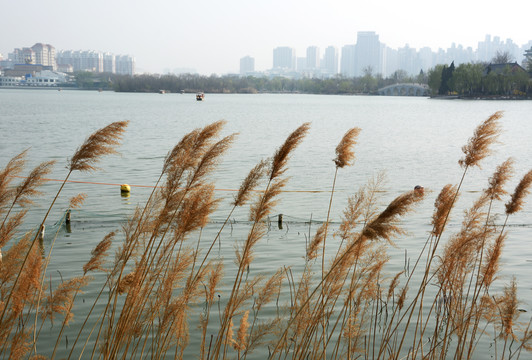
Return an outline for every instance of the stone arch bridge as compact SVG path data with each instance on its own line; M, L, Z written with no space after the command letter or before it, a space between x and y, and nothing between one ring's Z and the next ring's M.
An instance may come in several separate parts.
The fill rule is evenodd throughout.
M405 83L400 83L398 84L390 85L377 90L378 95L391 96L426 96L430 95L430 91L428 85L423 84Z

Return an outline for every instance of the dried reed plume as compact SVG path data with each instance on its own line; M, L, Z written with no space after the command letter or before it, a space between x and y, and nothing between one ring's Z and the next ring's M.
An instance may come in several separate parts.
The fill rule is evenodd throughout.
M387 297L387 302L392 297L395 290L399 282L399 278L405 271L403 270L395 275L389 286Z
M229 148L236 137L236 134L232 134L225 137L212 145L208 148L200 159L193 174L191 174L191 178L189 179L189 183L191 187L196 185L198 181L213 171L218 164L220 160L221 155Z
M233 206L241 206L249 200L251 196L253 191L259 183L264 174L268 164L267 161L263 160L256 165L249 173L242 183L236 196L233 202Z
M64 323L67 324L72 319L73 315L71 311L75 296L80 289L88 283L89 278L85 276L76 277L61 283L58 285L56 290L46 298L45 304L43 308L42 317L53 320L56 314L63 314L65 317Z
M70 171L93 171L98 169L94 165L100 160L101 156L116 153L115 146L118 145L124 131L129 122L127 121L121 121L112 123L103 128L98 130L88 137L88 139L81 145L73 156L69 161L68 167Z
M472 166L479 166L479 162L492 153L488 146L492 145L496 140L500 132L500 125L498 121L503 114L500 110L492 115L475 129L473 137L469 139L467 144L462 147L465 157L459 160L459 164L464 168Z
M497 297L496 300L499 309L499 313L501 324L501 328L500 337L506 340L509 338L514 340L518 340L514 333L514 328L519 312L517 307L519 303L517 299L517 284L515 278L513 278L509 286L505 286L504 291L504 295Z
M390 244L394 244L391 239L394 234L402 234L404 231L397 226L398 218L412 210L411 206L415 203L420 201L423 197L418 195L413 191L411 191L397 197L388 205L386 209L375 218L369 222L362 232L362 236L369 240L375 240L379 238L386 239Z
M524 198L530 193L530 187L532 183L532 170L525 174L515 189L514 193L512 195L510 201L506 205L506 214L508 215L513 214L521 210L523 206L524 202Z
M298 145L302 141L304 137L310 129L310 123L304 123L302 125L289 135L285 142L276 152L273 157L269 177L270 181L279 176L283 174L286 170L286 165L289 159L291 153Z
M264 285L261 290L260 290L255 302L255 310L256 312L260 311L262 307L266 304L270 302L280 289L284 278L284 271L278 270Z
M87 194L83 193L81 193L75 196L70 199L69 208L73 209L78 208L81 206L87 197Z
M22 210L11 216L9 220L5 221L3 225L0 229L0 249L6 245L13 237L18 229L23 223L27 210Z
M248 337L249 321L248 323L249 310L243 314L237 334L237 338L233 343L233 348L239 352L246 350L247 338Z
M354 152L352 149L356 143L357 137L362 129L356 127L347 131L344 135L342 139L336 148L336 157L334 160L337 168L342 168L345 166L351 166L355 158Z
M216 265L210 272L207 289L208 289L207 297L207 301L210 305L211 304L213 303L216 290L218 284L222 278L223 276L223 264L220 260Z
M277 203L276 197L280 194L287 181L285 179L281 179L273 183L272 183L263 195L262 199L255 203L251 205L250 211L249 220L257 223L261 221L270 213L272 209Z
M325 221L317 230L313 239L310 243L308 247L306 255L306 259L309 261L315 259L318 255L318 251L320 247L320 246L323 242L326 234L327 224Z
M27 301L31 299L34 292L36 290L40 287L40 281L42 258L39 249L36 247L31 247L27 260L24 267L21 271L20 276L16 279L20 280L13 286L12 293L12 310L13 314L17 315L21 314ZM19 269L15 270L19 272Z
M508 194L503 188L507 181L512 177L513 173L513 166L514 162L512 158L509 158L496 168L496 170L492 176L488 181L489 186L484 192L490 199L497 200L501 200L501 196Z
M91 252L92 256L90 260L83 266L84 275L90 271L99 270L103 270L102 265L105 260L105 257L112 243L112 239L114 238L115 234L114 232L111 232L105 236L102 240Z
M0 171L0 215L3 209L14 195L14 191L9 189L9 185L15 176L21 173L24 167L25 161L25 157L28 150L26 150L21 153L13 157L8 163L3 170Z
M13 203L22 206L31 205L33 202L30 198L43 194L36 189L47 181L43 177L47 175L52 171L52 168L56 161L49 161L42 163L35 168L15 190L15 199Z
M508 234L504 233L498 236L494 244L488 249L487 258L486 262L482 270L482 280L485 287L488 288L495 279L497 274L499 270L499 260L502 254L502 250L505 238Z
M443 187L436 200L434 204L435 208L432 219L432 223L433 227L432 234L437 237L441 235L447 222L448 215L450 212L457 196L457 187L450 184L448 184Z

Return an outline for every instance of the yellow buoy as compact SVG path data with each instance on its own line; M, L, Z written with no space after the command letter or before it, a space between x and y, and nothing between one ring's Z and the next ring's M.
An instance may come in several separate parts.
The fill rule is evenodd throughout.
M122 184L121 187L121 192L124 193L129 193L130 191L131 190L129 185L127 184Z

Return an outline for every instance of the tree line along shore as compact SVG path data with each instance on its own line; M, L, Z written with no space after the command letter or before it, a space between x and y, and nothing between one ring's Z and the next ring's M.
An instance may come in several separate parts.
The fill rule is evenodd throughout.
M390 85L407 83L427 85L432 97L489 98L499 99L514 98L532 99L532 66L528 65L526 69L516 63L487 64L483 63L468 63L455 66L454 62L448 65L438 65L427 72L422 71L416 76L408 75L404 70L398 70L388 77L384 77L380 74L373 74L371 68L366 69L362 77L347 77L340 75L330 78L312 78L264 77L229 75L222 76L212 75L208 76L195 74L145 74L132 76L111 74L97 74L84 72L75 74L76 81L72 86L82 89L93 90L112 90L118 92L139 92L192 93L196 92L217 93L288 93L348 95L359 94L371 95L376 94L378 90Z

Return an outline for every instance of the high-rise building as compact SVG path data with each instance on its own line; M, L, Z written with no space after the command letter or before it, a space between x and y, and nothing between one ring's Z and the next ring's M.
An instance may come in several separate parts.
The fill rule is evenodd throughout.
M108 53L104 53L103 56L103 72L108 73L115 73L116 71L116 58L114 54Z
M355 53L356 45L346 45L342 47L341 58L341 64L340 71L343 76L348 77L355 77Z
M30 48L15 48L13 52L9 56L12 61L16 64L26 64L41 65L50 69L51 70L56 70L56 63L55 59L56 55L55 48L48 44L36 43Z
M72 71L87 71L100 73L104 72L133 75L135 71L135 62L134 58L128 55L114 55L110 53L104 53L97 51L80 51L64 50L57 53L57 64L63 68L72 67Z
M330 46L325 49L325 51L323 59L322 69L325 75L331 77L331 76L335 76L338 72L338 52L337 48L333 46Z
M246 56L240 59L240 74L242 75L246 75L254 72L255 70L255 59L249 56Z
M295 49L288 47L278 47L273 50L273 69L277 70L290 71L294 71L296 66L296 56Z
M56 69L56 55L55 48L48 44L37 43L31 47L35 55L35 64L37 64L45 66L50 67L54 70Z
M9 56L13 61L16 64L36 64L36 56L34 51L30 48L25 47L27 48L20 48L22 49L16 48L14 49L13 53L9 54Z
M381 44L379 40L379 35L372 31L366 32L357 32L357 40L355 54L355 76L363 76L365 71L371 69L373 74L382 73L382 57Z
M103 72L103 55L101 52L93 51L75 51L68 50L64 51L60 51L57 55L57 63L63 66L67 65L71 65L74 72L78 71Z
M131 75L131 76L135 74L135 61L134 57L127 55L117 55L115 59L116 59L116 73L119 74L127 75Z
M307 47L306 54L306 70L310 72L317 72L320 66L320 52L318 47L314 46L309 46L311 47Z

